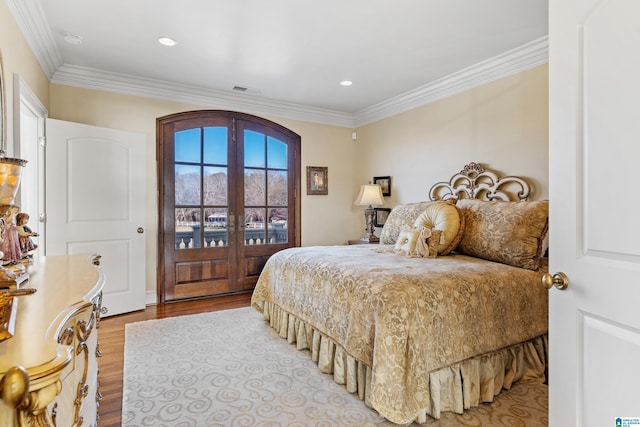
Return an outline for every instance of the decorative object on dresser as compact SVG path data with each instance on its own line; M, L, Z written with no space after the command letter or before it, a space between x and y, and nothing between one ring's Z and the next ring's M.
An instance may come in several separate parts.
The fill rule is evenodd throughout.
M29 253L37 249L38 245L33 242L32 237L37 237L38 233L32 231L28 224L30 216L26 212L21 212L16 215L16 220L17 228L20 250L22 254L22 258L30 258L33 256Z
M307 180L307 195L328 195L328 167L307 166L306 170Z
M391 195L391 177L389 176L381 176L377 177L373 177L373 184L377 184L380 185L382 191L382 195L386 197L392 196Z
M19 262L22 257L15 217L19 210L14 204L15 197L19 188L22 170L27 162L21 159L4 157L5 149L1 146L0 151L0 258L2 262L0 269L0 288L14 288L28 278L24 266Z
M365 185L361 185L359 193L354 203L356 205L361 205L368 206L364 212L366 224L365 235L360 239L366 242L378 242L379 238L374 234L375 230L374 218L375 212L373 206L379 206L384 204L383 198L380 185L376 184L367 184Z
M40 426L98 426L97 414L98 402L101 398L98 388L97 373L97 358L100 354L97 331L100 313L102 289L105 281L99 263L99 256L80 254L37 258L29 268L33 271L28 282L37 293L18 301L20 306L15 319L15 333L13 338L0 343L0 392L5 404L0 405L0 425L5 426L35 425Z

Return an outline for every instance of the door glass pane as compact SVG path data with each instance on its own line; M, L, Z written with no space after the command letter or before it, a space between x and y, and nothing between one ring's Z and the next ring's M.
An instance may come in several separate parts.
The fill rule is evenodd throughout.
M265 225L265 208L245 208L245 225L244 223L245 230L244 237L245 245L260 245L266 243L265 238L266 234Z
M195 166L176 164L175 167L175 205L200 205L201 170L200 166Z
M269 170L267 174L268 178L268 191L267 204L270 206L287 206L287 171L277 171Z
M204 210L205 214L205 221L204 244L207 247L223 247L228 245L228 212L226 208L208 208Z
M227 160L228 156L227 149L227 139L228 139L226 127L209 127L204 128L203 151L204 163L208 164L227 165Z
M200 208L176 208L175 211L176 224L175 229L175 249L183 249L198 248L201 246L200 225Z
M245 169L244 180L245 178L244 191L245 201L244 199L245 206L265 206L265 196L266 192L265 185L265 170L257 169Z
M227 167L211 167L207 166L203 168L204 170L204 205L217 205L228 206L228 184Z
M274 244L287 242L288 170L288 148L286 144L279 140L261 133L250 131L244 131L244 194L245 216L247 220L245 231L245 244ZM259 225L255 221L250 218L256 216L262 217ZM270 216L265 216L266 211ZM262 218L267 218L266 223Z
M175 152L174 157L175 162L179 162L200 163L201 159L201 128L196 128L177 132L175 132L174 139L174 148Z
M268 229L268 243L275 244L286 243L288 240L288 208L273 208L269 210L268 220L269 224Z
M287 169L287 145L280 141L271 137L267 137L267 158L268 168L283 169Z
M228 132L226 127L207 127L190 129L175 133L174 142L175 169L176 249L185 249L228 246L228 170L227 166L228 150Z
M265 135L261 133L245 130L244 133L244 165L247 167L265 167Z

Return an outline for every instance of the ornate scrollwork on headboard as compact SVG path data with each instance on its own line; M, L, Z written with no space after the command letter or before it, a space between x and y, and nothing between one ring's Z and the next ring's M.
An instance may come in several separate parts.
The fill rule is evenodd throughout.
M507 201L512 200L524 201L528 199L530 192L530 186L524 179L512 176L507 176L500 178L493 172L485 169L479 164L472 162L465 166L462 171L452 176L449 182L441 182L437 183L430 189L429 196L430 200L439 200L458 199L462 196L468 198L487 200L503 200Z

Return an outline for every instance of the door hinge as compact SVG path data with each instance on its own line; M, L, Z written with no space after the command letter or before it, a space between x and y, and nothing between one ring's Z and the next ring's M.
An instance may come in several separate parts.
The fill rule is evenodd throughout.
M46 147L46 136L40 136L42 137L38 137L38 144L42 147Z
M45 223L47 222L47 218L46 213L40 213L38 219L39 222L41 223Z

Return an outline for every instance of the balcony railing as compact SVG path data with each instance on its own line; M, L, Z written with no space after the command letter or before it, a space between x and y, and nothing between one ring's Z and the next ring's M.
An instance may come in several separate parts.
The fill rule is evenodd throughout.
M260 227L244 228L244 245L278 244L287 242L287 235L288 231L284 223L274 223L268 225L268 228ZM199 248L201 240L201 229L200 224L194 224L187 226L183 226L178 229L175 234L175 249L182 249ZM228 245L228 235L227 228L219 228L205 227L204 232L204 247L223 247Z

